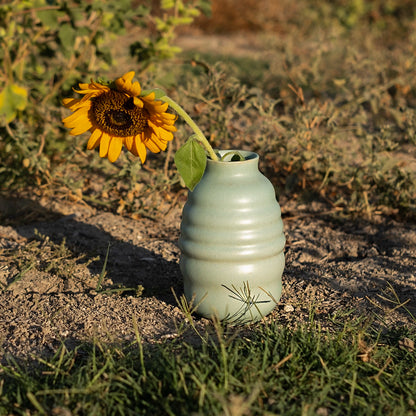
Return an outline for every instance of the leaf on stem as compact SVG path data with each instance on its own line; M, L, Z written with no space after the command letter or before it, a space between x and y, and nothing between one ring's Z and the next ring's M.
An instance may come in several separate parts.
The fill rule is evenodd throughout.
M176 165L179 173L184 181L186 186L192 191L201 179L204 173L207 161L207 157L205 151L199 143L195 135L192 135L187 141L176 153L174 159Z
M7 123L12 122L16 117L18 111L22 111L26 108L27 104L27 98L28 94L26 89L15 84L8 84L0 93L0 118Z
M166 96L166 94L164 90L157 88L153 88L155 89L142 90L140 95L143 96L150 95L148 94L155 93L155 99L158 100Z

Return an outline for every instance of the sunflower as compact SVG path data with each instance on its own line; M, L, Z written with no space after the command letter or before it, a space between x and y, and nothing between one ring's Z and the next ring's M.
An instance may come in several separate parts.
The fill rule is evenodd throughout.
M68 98L63 100L63 105L74 113L62 120L65 126L71 129L70 135L79 135L90 130L91 134L86 147L90 150L99 146L99 153L101 157L108 157L110 162L116 161L120 155L123 145L134 155L140 157L142 163L146 160L147 148L154 154L166 149L167 143L173 139L173 132L177 131L175 126L176 116L166 112L168 108L168 103L156 100L154 92L142 96L140 82L131 82L135 74L132 70L116 80L109 86L93 81L79 84L80 90L74 91L84 96L80 99Z

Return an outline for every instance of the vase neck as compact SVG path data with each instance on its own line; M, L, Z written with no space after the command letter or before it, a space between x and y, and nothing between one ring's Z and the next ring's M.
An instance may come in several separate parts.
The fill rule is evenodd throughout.
M226 175L228 174L233 175L243 173L254 172L258 171L259 156L255 152L243 151L238 150L238 153L242 155L246 159L241 161L231 161L232 154L233 150L220 150L218 152L222 158L225 154L226 156L225 160L215 161L208 159L206 168L208 172L221 172L221 174Z

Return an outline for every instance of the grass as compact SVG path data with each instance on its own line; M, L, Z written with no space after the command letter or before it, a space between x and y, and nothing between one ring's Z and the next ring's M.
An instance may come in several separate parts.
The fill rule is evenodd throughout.
M234 328L215 324L210 332L205 334L198 345L183 342L180 338L154 346L144 345L139 337L128 345L113 346L98 342L81 344L69 351L63 343L52 358L45 359L38 358L36 365L27 366L12 360L1 367L0 396L0 414L35 415L53 414L84 415L135 415L158 414L177 415L194 414L253 415L257 414L314 415L409 415L416 414L416 357L410 343L404 346L402 339L416 340L415 333L379 332L359 320L337 321L335 317L334 324L338 329L333 332L322 331L315 323L293 330L272 323L258 324L250 328Z

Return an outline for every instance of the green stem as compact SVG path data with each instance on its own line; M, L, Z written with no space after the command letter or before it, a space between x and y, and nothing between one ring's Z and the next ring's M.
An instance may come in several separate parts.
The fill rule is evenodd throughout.
M168 103L185 121L192 129L195 132L197 139L205 149L212 160L219 161L218 157L207 139L200 129L192 119L181 106L169 97L168 96L164 96L158 99Z

